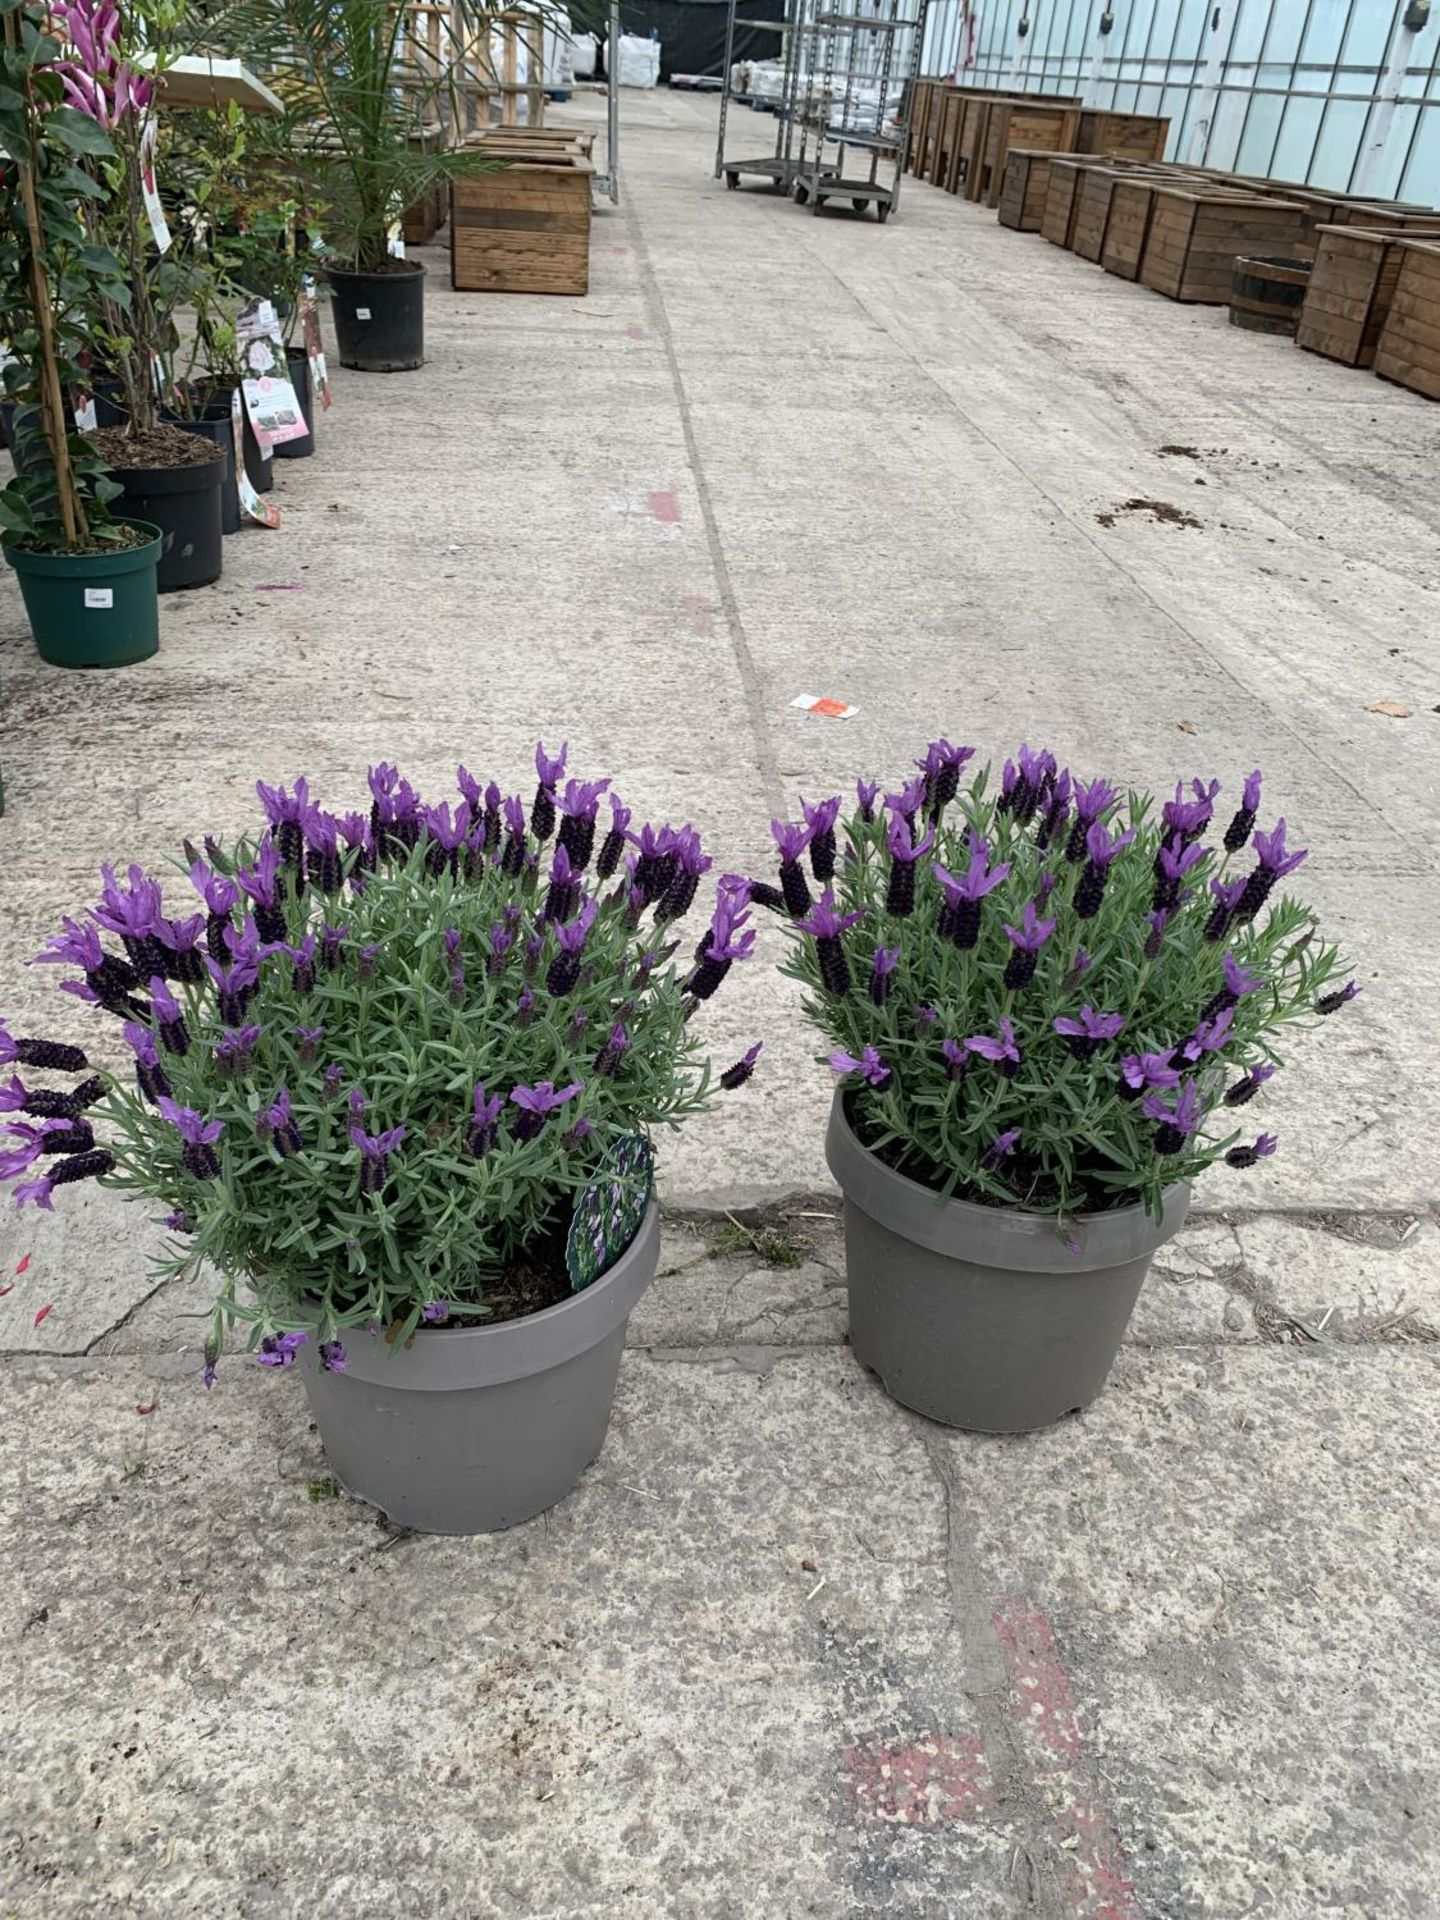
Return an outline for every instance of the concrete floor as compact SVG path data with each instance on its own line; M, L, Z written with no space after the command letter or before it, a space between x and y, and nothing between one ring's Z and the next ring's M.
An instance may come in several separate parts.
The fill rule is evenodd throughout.
M1432 1920L1440 1910L1433 1451L1437 1435L1437 882L1437 409L1410 395L1131 287L922 185L885 229L712 183L714 101L626 96L625 209L597 217L587 300L453 296L433 252L426 370L393 380L338 373L317 459L280 468L283 530L232 539L217 586L166 604L159 660L111 677L56 674L34 658L11 578L0 580L6 816L0 824L0 1013L36 1026L54 987L22 964L113 858L165 859L184 832L232 833L252 818L252 781L304 772L340 805L382 756L433 786L456 761L519 775L538 731L645 808L696 821L735 868L764 859L768 816L864 771L895 773L938 731L1002 756L1023 736L1125 782L1266 769L1268 803L1314 851L1304 879L1367 989L1345 1018L1302 1040L1268 1110L1283 1150L1260 1174L1216 1180L1148 1286L1110 1390L1089 1414L1030 1440L976 1440L895 1409L844 1350L842 1261L819 1143L829 1087L772 971L739 972L708 1023L723 1060L763 1033L769 1045L756 1087L665 1150L670 1270L635 1319L612 1440L573 1498L532 1528L474 1544L399 1537L326 1488L324 1460L291 1386L233 1361L210 1396L196 1389L192 1290L152 1291L144 1232L108 1195L0 1223L6 1594L0 1914L420 1917L1041 1916L1041 1920ZM756 1204L802 1263L778 1268L678 1208ZM1097 517L1138 496L1187 508L1199 529ZM802 691L855 702L849 723L793 711Z

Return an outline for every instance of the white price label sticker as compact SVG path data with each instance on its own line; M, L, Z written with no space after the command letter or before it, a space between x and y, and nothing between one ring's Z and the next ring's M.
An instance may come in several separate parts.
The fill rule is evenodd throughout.
M371 309L358 307L355 310L355 316L357 320L368 321L371 319Z
M113 589L88 587L84 591L84 604L87 609L113 609Z

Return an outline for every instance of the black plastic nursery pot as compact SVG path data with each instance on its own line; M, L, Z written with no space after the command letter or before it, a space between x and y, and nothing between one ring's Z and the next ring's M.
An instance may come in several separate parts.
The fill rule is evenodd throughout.
M159 642L156 574L162 543L160 528L134 520L130 523L150 537L140 546L81 555L29 551L3 541L4 557L17 576L36 646L45 662L65 668L109 668L127 665L155 655Z
M112 476L123 487L120 499L127 517L150 522L160 529L162 543L156 583L159 593L195 588L217 580L222 572L222 490L226 469L224 451L217 445L213 459L198 465L155 468L111 468Z
M406 263L406 271L367 273L332 267L326 269L331 288L332 307L340 365L357 370L383 372L418 369L423 363L423 294L425 271L423 265Z
M1188 1211L1189 1186L1167 1188L1159 1224L1140 1205L1067 1219L946 1199L885 1165L856 1137L837 1094L827 1134L826 1159L843 1195L851 1345L855 1356L898 1402L945 1425L983 1432L1021 1432L1051 1424L1093 1402L1104 1386L1156 1249L1177 1233Z
M272 450L274 457L288 459L308 457L315 452L315 425L314 402L308 353L302 348L287 348L288 373L297 397L307 429L305 436L278 444Z
M377 1506L396 1524L431 1533L460 1535L501 1530L528 1520L562 1500L605 1443L629 1315L655 1275L659 1250L659 1212L653 1202L629 1248L602 1277L554 1307L498 1324L418 1329L406 1346L394 1347L379 1331L347 1330L345 1371L327 1371L320 1365L313 1341L300 1350L298 1369L329 1463L346 1491Z
M257 494L270 491L274 483L273 458L266 458L255 435L248 413L244 409L242 400L242 427L239 453L247 477ZM203 412L206 417L224 410L228 415L232 407L235 383L206 383L197 387L197 395L203 397Z
M223 535L238 533L242 525L239 502L233 423L229 404L217 403L206 405L199 416L188 418L167 412L164 417L168 424L212 442L224 455L225 464L221 487L221 522Z

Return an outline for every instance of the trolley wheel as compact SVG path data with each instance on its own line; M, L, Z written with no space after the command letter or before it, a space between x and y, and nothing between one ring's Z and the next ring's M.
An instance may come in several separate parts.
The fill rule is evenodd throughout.
M852 206L855 211L860 214L867 212L870 204L868 200L863 198L856 198L852 200Z
M813 214L817 216L821 215L823 203L820 197L817 195L814 200L811 209Z
M804 206L809 198L808 188L797 182L792 190L797 205Z
M888 203L881 203L877 204L877 218L882 225L888 218L890 211L890 207Z
M725 175L725 180L727 189L732 190L738 190L739 182L739 178L738 173L729 170Z

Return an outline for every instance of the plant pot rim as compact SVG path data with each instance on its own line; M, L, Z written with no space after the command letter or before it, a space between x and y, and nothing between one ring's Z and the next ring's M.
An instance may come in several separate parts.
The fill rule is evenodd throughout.
M338 277L382 282L391 281L399 282L426 275L425 263L410 260L407 256L403 263L404 272L392 269L362 269L357 267L326 264L321 270L328 278Z
M141 466L112 466L107 469L110 475L128 489L155 495L204 491L224 475L225 457L223 450L217 447L213 458L205 461L155 467Z
M149 534L151 538L144 545L82 554L35 549L14 544L14 536L6 535L0 540L6 559L16 571L29 571L38 575L59 576L89 572L97 575L138 571L154 562L163 537L160 528L149 522L133 516L111 516L115 523L134 527Z
M896 1233L935 1252L1029 1272L1078 1273L1114 1265L1157 1247L1177 1231L1189 1208L1190 1184L1178 1181L1164 1189L1162 1219L1157 1223L1140 1202L1107 1211L1064 1215L1031 1212L1017 1207L988 1207L940 1194L890 1167L860 1141L847 1119L844 1091L836 1089L826 1136L826 1161L847 1200Z
M399 1389L435 1391L500 1384L548 1370L593 1346L628 1315L648 1283L655 1267L660 1231L658 1201L652 1196L645 1216L625 1252L602 1276L570 1297L536 1312L498 1323L461 1327L418 1327L408 1346L392 1350L382 1333L361 1327L344 1329L339 1336L347 1351L344 1377ZM311 1342L305 1350L312 1366L319 1363Z

